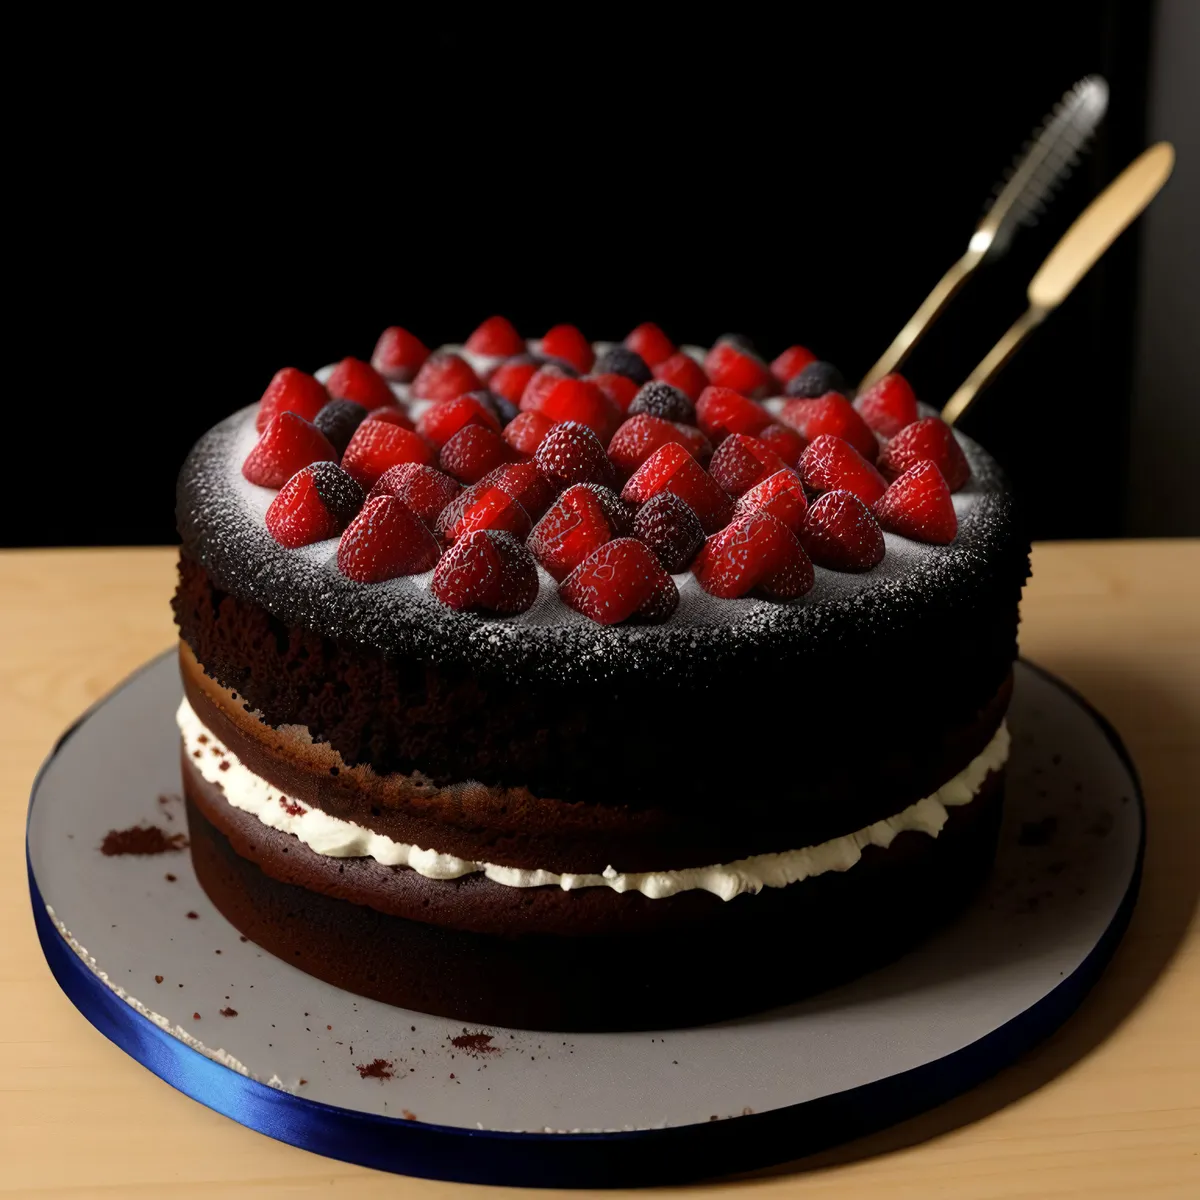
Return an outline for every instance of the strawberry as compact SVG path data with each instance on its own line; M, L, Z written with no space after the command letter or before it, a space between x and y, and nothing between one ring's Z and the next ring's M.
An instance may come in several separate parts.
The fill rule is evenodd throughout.
M822 434L831 434L849 442L869 463L874 463L878 455L878 444L873 433L847 399L839 393L829 392L815 399L797 398L788 400L781 410L780 421L796 430L810 442Z
M488 474L481 482L497 486L513 497L535 521L544 513L555 497L556 488L540 475L534 463L526 461L501 465Z
M311 422L329 399L326 389L311 375L292 367L285 367L275 373L260 400L256 420L256 429L261 433L275 416L284 411L290 411Z
M346 357L337 364L325 382L325 388L330 397L355 402L370 410L386 406L395 406L396 398L386 380L370 365L355 358Z
M886 491L887 483L876 469L847 442L830 434L822 434L811 443L800 458L798 470L805 485L810 491L820 493L837 489L851 492L869 507Z
M450 608L462 611L484 611L507 615L523 612L532 605L537 596L539 584L534 560L524 545L512 534L494 529L479 529L464 536L443 556L434 573L431 590L435 597Z
M485 320L476 328L465 343L465 349L477 355L498 358L506 358L525 353L525 343L513 325L505 317L497 315Z
M622 415L627 412L632 401L638 390L638 383L626 375L612 372L587 375L586 380L597 386L605 396Z
M777 453L787 466L795 467L807 445L805 439L793 429L778 422L772 422L761 430L755 436Z
M629 514L617 496L606 488L592 484L576 484L566 490L539 520L530 534L526 543L534 557L556 580L561 581L598 547L618 536L628 532Z
M446 543L453 543L477 530L490 529L508 532L522 539L527 536L532 526L531 518L518 501L489 475L457 496L442 510L437 519L436 532Z
M339 400L329 400L312 419L312 423L328 440L340 458L357 428L368 416L368 410L351 401Z
M653 381L642 386L637 392L627 410L627 415L646 414L670 421L694 424L696 419L695 407L692 402L680 389L661 381Z
M769 512L758 510L709 537L692 566L692 571L703 589L719 598L731 599L757 592L771 599L793 599L810 590L814 580L812 565L793 533Z
M486 401L480 398L487 393L465 393L452 399L439 401L433 404L422 413L417 422L417 431L437 449L441 450L451 437L467 424L477 424L488 428L499 434L502 429L494 411Z
M527 404L528 389L520 404L523 411L537 410L557 423L567 421L576 422L590 427L603 442L607 442L621 421L619 410L596 384L584 378L562 378L553 380L539 390Z
M402 502L432 529L443 509L459 495L461 488L456 481L432 467L414 462L407 462L391 467L380 476L367 496L368 500L387 494Z
M807 498L800 480L794 471L787 469L777 472L748 490L735 504L731 520L732 524L757 511L766 511L779 520L794 533L799 532L808 508Z
M553 427L542 440L534 456L534 461L540 474L554 485L564 487L576 483L596 483L608 485L612 480L613 468L605 453L603 445L591 428L573 421L566 421Z
M885 376L859 395L854 402L854 407L874 431L886 438L894 437L903 428L919 419L917 399L910 385L901 375L893 373Z
M399 326L393 326L384 330L377 342L371 360L371 365L384 379L397 383L409 382L429 356L430 350L411 333Z
M266 529L278 543L288 548L295 548L337 536L344 530L362 506L364 497L361 487L333 462L321 461L301 469L291 477L271 502L265 516Z
M798 536L803 547L814 562L832 569L845 572L861 572L869 570L882 561L885 551L884 535L870 509L853 493L843 490L825 492L810 508Z
M520 411L540 411L542 403L548 393L560 380L578 377L568 373L569 367L565 369L554 363L546 363L541 365L529 379L519 398L518 405Z
M637 470L655 450L669 442L682 443L684 439L675 425L669 421L644 413L625 419L609 443L608 456L623 477L627 477Z
M473 423L462 426L441 448L439 463L441 470L466 484L472 484L480 480L492 470L511 459L512 455L511 447L503 439L497 430L483 425Z
M574 569L560 585L559 594L564 603L600 624L614 624L633 618L649 623L660 623L668 619L678 605L678 592L673 581L646 545L633 538L619 538L603 544Z
M358 427L342 455L342 467L364 488L371 488L388 468L404 462L415 462L431 466L435 463L435 452L417 433L385 420L366 420Z
M970 466L950 427L938 417L927 417L905 427L886 444L881 460L881 467L888 478L895 479L917 463L926 460L933 462L938 468L951 492L959 491L970 477Z
M665 570L672 575L686 570L703 545L705 538L703 527L695 513L681 498L670 492L660 492L639 509L633 523L632 533L652 550Z
M554 423L551 419L536 411L520 412L504 429L503 436L513 450L518 454L528 457L532 457L548 431L553 427Z
M383 422L395 425L401 428L412 431L415 427L406 410L397 405L383 406L371 411L367 415L366 420Z
M785 385L811 363L817 361L816 355L802 345L794 345L789 347L773 360L770 366L771 373L778 382Z
M712 477L705 472L685 448L676 443L668 443L659 447L638 469L626 484L621 494L623 500L638 504L645 503L661 492L668 491L680 497L693 509L707 533L712 533L725 523L732 508L729 498Z
M738 433L754 436L772 422L772 417L763 407L736 390L716 385L705 388L696 405L697 421L701 429L715 445L731 434Z
M678 442L702 465L707 465L713 455L713 447L710 441L696 425L679 422L674 422Z
M713 386L732 389L748 397L762 398L776 391L775 382L765 363L744 346L720 339L709 351L705 358L704 369Z
M488 382L489 389L494 393L503 397L513 404L519 404L523 393L531 378L536 374L538 367L532 358L521 356L508 360L497 367L490 376Z
M338 457L336 450L316 427L287 409L273 418L242 464L242 475L252 483L271 488L280 488L299 470L317 461L337 461Z
M623 344L638 354L651 369L676 353L676 348L660 327L649 321L638 326L627 335Z
M423 364L412 383L412 395L414 399L439 400L448 400L463 394L481 389L482 384L475 372L463 358L456 354L442 351L432 354Z
M785 467L783 460L764 443L748 435L734 434L724 440L715 452L708 470L715 481L728 493L735 498L740 496L758 483Z
M654 377L681 390L693 403L697 402L702 392L710 382L702 367L686 353L678 352L666 359L652 366Z
M590 343L576 327L566 324L553 327L541 338L540 352L543 356L560 359L570 364L581 374L586 374L592 367L594 360L594 354Z
M380 495L367 503L342 534L337 551L337 569L347 577L362 583L376 583L400 576L418 574L433 568L440 556L440 548L433 535L416 514L392 495Z
M936 464L926 458L916 463L894 481L874 507L874 513L884 528L914 540L936 544L950 544L957 534L957 519L949 487Z

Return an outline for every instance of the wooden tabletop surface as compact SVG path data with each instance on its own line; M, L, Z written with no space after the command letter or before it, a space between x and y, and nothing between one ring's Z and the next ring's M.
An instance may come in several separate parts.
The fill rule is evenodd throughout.
M1099 985L1059 1033L987 1084L927 1114L832 1152L750 1178L686 1189L746 1196L953 1198L1046 1197L1133 1198L1200 1197L1200 788L1200 541L1039 544L1023 608L1022 653L1068 681L1109 717L1125 740L1142 776L1150 819L1143 889L1129 932ZM160 1081L97 1033L59 992L42 958L30 916L23 857L23 826L30 782L58 734L86 707L174 638L167 600L174 582L172 550L0 551L0 940L0 1194L51 1200L92 1196L132 1198L425 1197L498 1192L391 1176L325 1159L271 1140L206 1109Z

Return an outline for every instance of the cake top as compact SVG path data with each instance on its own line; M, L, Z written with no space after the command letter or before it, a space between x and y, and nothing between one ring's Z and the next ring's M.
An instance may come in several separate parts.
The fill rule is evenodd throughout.
M742 338L722 338L709 352L675 348L656 326L639 326L622 345L593 345L568 325L526 344L504 320L493 317L462 346L430 352L403 329L386 330L370 365L349 358L312 376L288 367L277 374L261 401L231 416L199 440L180 475L178 517L183 541L221 588L256 601L279 619L375 650L562 682L576 674L593 680L650 670L688 673L753 652L802 656L815 641L864 635L872 622L900 620L905 607L956 602L1001 571L1015 543L1010 503L1000 470L980 448L919 407L906 382L894 375L853 401L838 370L795 345L767 366Z

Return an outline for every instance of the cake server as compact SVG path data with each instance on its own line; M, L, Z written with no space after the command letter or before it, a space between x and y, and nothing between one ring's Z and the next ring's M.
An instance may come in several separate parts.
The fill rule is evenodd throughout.
M972 236L967 250L940 280L859 385L859 391L898 368L921 337L980 263L1005 252L1018 226L1034 224L1054 192L1071 173L1083 149L1106 112L1109 86L1100 75L1086 76L1069 89L1024 147L995 190L994 198Z
M1174 146L1164 140L1145 151L1098 195L1064 234L1033 277L1027 289L1028 308L1007 331L951 397L941 412L944 420L952 425L960 417L1030 333L1063 301L1121 233L1144 210L1169 178L1175 161Z

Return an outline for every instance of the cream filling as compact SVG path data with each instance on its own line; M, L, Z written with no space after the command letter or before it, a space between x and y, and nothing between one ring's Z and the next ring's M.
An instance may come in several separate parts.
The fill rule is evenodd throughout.
M370 857L387 866L407 867L428 878L447 880L479 872L500 885L521 888L555 885L565 890L603 886L617 892L637 891L654 900L690 890L704 890L727 900L745 892L757 893L765 887L783 887L826 872L847 870L860 860L864 846L888 847L901 832L918 831L936 838L947 820L949 808L966 805L976 796L989 773L1002 767L1008 759L1011 738L1004 722L980 755L938 790L895 815L852 833L801 849L752 856L730 863L668 871L624 873L609 865L602 874L560 874L546 870L511 867L470 860L403 843L290 798L250 770L204 726L185 697L177 711L177 721L188 756L205 780L220 787L229 803L273 829L293 835L316 853L332 857Z

